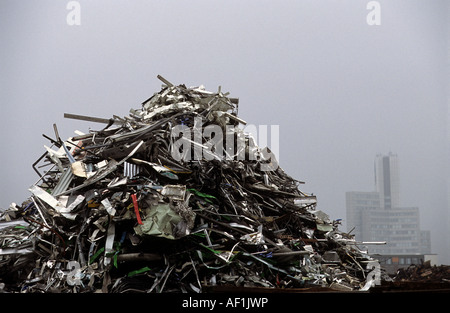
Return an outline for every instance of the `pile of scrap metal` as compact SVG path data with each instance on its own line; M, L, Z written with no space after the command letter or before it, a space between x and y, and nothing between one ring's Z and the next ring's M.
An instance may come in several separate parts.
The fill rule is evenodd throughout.
M450 266L448 265L431 266L430 261L427 261L422 264L413 264L406 268L399 269L395 277L395 281L401 281L412 282L410 281L421 282L444 283L449 284L450 282Z
M316 209L316 198L297 189L300 182L287 175L279 166L268 148L262 149L255 144L252 136L241 128L245 122L237 116L238 99L228 97L228 93L206 91L203 87L176 86L159 76L164 83L161 90L143 103L140 109L132 109L129 116L104 119L68 114L66 118L86 120L108 124L102 130L79 133L65 141L61 140L55 124L55 138L44 135L50 142L44 153L32 166L39 176L38 182L30 187L31 197L19 205L13 204L0 215L0 289L4 292L103 292L114 293L137 292L205 292L221 286L280 288L324 287L339 290L367 290L374 285L373 260L365 251L360 250L354 237L337 229L340 221L333 221L323 212ZM217 149L220 139L235 139L227 149ZM220 127L222 134L214 139L209 129L211 125ZM177 128L191 137L172 131Z
M432 266L430 261L427 261L421 264L412 264L407 267L399 269L394 277L390 280L383 280L380 285L370 289L370 292L375 293L393 293L398 294L402 293L411 294L411 292L425 294L425 293L432 294L448 294L450 291L450 265L434 265Z

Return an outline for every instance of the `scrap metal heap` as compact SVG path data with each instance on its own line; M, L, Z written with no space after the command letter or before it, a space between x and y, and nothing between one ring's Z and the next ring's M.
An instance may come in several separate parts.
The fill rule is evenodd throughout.
M20 205L13 204L0 215L0 290L7 292L106 292L113 293L136 292L208 292L221 287L301 288L324 287L339 290L368 290L373 284L371 257L359 248L353 236L338 230L339 221L333 221L323 212L316 209L316 197L298 190L299 182L288 175L278 166L269 167L276 163L269 149L260 149L241 127L245 123L237 116L238 99L228 97L228 93L206 91L203 87L176 86L159 76L164 83L162 89L143 103L140 109L131 109L129 116L122 118L115 116L108 120L66 114L66 117L107 123L106 128L86 134L76 131L76 135L62 142L55 125L55 138L44 135L51 143L33 166L40 180L29 188L32 196ZM233 150L215 151L206 130L209 125L219 125L225 138L234 138ZM201 141L186 137L174 137L173 130L177 124ZM177 143L190 143L191 149L178 149Z
M443 283L447 284L446 288L450 282L450 266L448 265L431 266L430 261L427 261L422 264L418 265L417 264L409 265L408 267L399 269L396 274L395 278L395 282L418 282Z

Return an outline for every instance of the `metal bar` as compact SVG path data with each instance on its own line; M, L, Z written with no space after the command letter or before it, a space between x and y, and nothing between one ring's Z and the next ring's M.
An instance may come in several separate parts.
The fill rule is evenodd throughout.
M111 119L102 118L87 116L75 114L68 113L64 113L64 118L74 119L87 121L92 122L107 124L111 123L113 120L113 123L122 123L120 122L115 120L111 118Z
M117 258L118 263L119 262L124 262L143 261L158 261L162 259L162 255L155 253L128 253L126 254L119 254Z
M42 154L32 165L33 170L37 173L40 178L44 180L44 182L46 182L47 183L43 177L46 174L42 174L37 170L36 166L47 154L47 152L46 152Z
M161 75L157 75L158 80L159 79L167 85L167 86L171 87L175 86L163 77Z

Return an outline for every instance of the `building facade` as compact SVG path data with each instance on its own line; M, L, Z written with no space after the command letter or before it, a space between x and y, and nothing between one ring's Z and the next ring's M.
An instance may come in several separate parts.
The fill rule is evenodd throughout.
M346 222L348 227L348 231L355 236L358 241L368 241L372 236L367 232L368 228L363 226L367 218L368 212L378 210L380 207L380 198L379 193L375 192L346 192Z
M370 192L360 191L346 192L346 215L348 232L354 235L357 241L366 242L386 242L385 245L374 245L366 246L370 254L389 255L402 255L431 254L431 243L430 232L421 230L420 225L420 215L419 208L415 207L401 207L400 202L398 160L396 155L391 153L387 156L381 155L377 155L375 161L375 191Z

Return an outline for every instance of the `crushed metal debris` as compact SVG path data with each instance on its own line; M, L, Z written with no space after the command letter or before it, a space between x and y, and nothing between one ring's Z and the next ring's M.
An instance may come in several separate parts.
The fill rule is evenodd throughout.
M422 282L439 283L443 283L450 284L450 265L436 265L432 266L428 260L422 264L414 264L407 267L398 270L395 277L395 281L404 282L415 282L419 281Z
M371 292L376 293L409 293L446 294L450 293L450 265L431 265L429 260L421 264L413 264L407 267L399 269L391 281L382 281L381 284L371 289Z
M31 196L20 205L13 204L0 214L0 288L2 292L21 293L152 293L185 292L200 293L228 287L273 289L308 288L323 288L340 291L368 291L380 278L379 264L365 251L360 250L353 236L339 230L339 223L317 208L317 198L298 189L301 182L291 177L280 167L270 149L258 147L252 135L244 132L245 121L237 116L239 99L228 97L229 93L207 91L203 86L195 87L177 86L158 75L163 84L161 90L142 103L141 109L130 109L130 116L107 119L65 113L64 117L106 124L102 129L86 133L78 132L63 142L54 124L55 137L43 135L51 142L32 167L39 176L38 182L30 187Z

